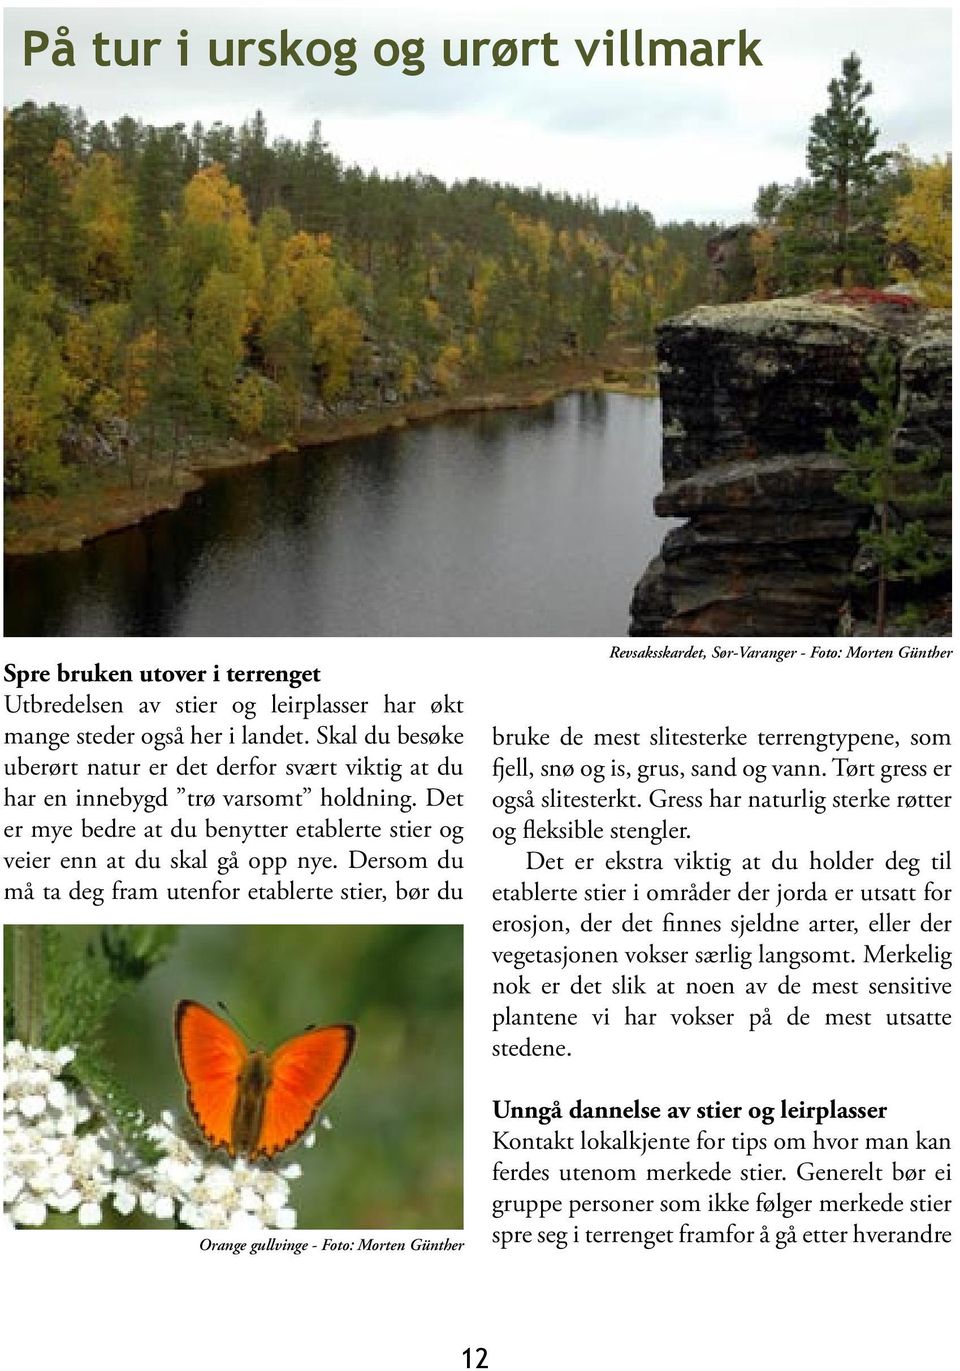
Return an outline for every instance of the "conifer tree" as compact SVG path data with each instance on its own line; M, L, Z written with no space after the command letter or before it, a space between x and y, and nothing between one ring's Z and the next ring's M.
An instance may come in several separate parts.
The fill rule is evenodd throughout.
M811 178L809 193L791 235L793 252L808 259L812 278L827 278L838 288L854 282L874 282L882 262L882 212L879 208L881 175L890 155L875 151L879 133L864 107L874 88L862 79L860 58L853 52L842 63L841 76L829 82L829 107L812 119L806 159Z
M909 580L916 584L947 569L949 561L918 514L950 500L950 475L935 476L942 457L935 451L923 451L910 458L898 454L896 438L904 417L902 397L898 395L897 362L890 347L880 347L871 359L870 372L862 382L873 403L854 406L860 427L854 446L843 446L832 432L826 436L830 450L847 461L849 469L836 484L838 492L874 511L871 524L859 533L861 560L876 588L875 627L879 637L886 633L890 584Z

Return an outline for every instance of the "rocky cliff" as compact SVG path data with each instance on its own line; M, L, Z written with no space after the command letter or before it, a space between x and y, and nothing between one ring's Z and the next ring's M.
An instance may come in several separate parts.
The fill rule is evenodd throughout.
M840 296L701 307L661 325L657 335L663 419L663 490L655 502L655 513L687 520L665 537L661 552L637 584L631 607L632 635L822 635L836 633L858 547L857 530L871 515L835 492L844 462L829 451L825 434L831 429L843 444L852 444L857 432L856 402L864 403L863 377L877 344L887 340L898 356L904 420L897 445L904 455L934 446L949 465L951 424L950 315L905 301L851 298ZM924 516L947 546L950 536L948 507Z

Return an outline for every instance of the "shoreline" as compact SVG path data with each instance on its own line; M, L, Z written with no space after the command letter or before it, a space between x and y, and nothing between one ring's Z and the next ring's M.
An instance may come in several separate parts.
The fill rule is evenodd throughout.
M290 440L255 443L235 440L194 453L160 481L133 488L122 475L103 480L91 478L53 496L30 495L5 504L4 555L12 557L28 557L79 550L86 542L142 524L154 515L178 509L188 495L202 487L208 474L263 465L277 456L357 438L363 438L452 415L535 408L576 391L596 390L654 398L652 350L638 346L609 348L588 362L566 361L539 368L531 375L491 379L484 391L460 390L447 396L403 402L380 409L327 418L304 426Z

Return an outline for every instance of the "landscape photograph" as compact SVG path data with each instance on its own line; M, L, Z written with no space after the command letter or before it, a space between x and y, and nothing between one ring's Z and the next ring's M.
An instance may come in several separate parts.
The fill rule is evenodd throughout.
M680 11L551 12L533 5L440 14L419 9L6 9L5 18L4 634L11 636L941 637L951 635L952 219L950 9L816 10Z

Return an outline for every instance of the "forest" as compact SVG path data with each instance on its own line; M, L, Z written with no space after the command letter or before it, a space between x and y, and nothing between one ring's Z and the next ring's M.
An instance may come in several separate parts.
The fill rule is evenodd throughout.
M6 112L6 492L15 494L56 488L78 472L125 468L132 481L172 466L196 445L224 435L277 441L295 435L310 416L449 393L466 383L595 352L612 331L646 342L659 319L706 297L710 270L704 247L717 225L657 224L639 207L602 208L593 200L472 180L448 186L429 175L389 178L343 165L323 140L318 122L306 141L272 138L260 113L237 129L225 125L154 127L125 116L109 127L61 106L26 104Z
M611 206L557 192L470 180L447 185L429 174L391 178L342 164L315 122L308 138L271 137L261 112L235 128L225 124L155 127L127 115L109 126L61 105L27 103L5 112L5 494L46 495L103 479L140 487L171 478L189 456L222 441L275 445L301 437L317 421L480 389L501 377L540 376L554 364L595 358L611 344L650 346L658 322L702 301L760 300L821 288L865 290L906 279L930 306L950 303L952 165L949 157L922 162L905 148L884 152L865 104L872 91L852 53L829 88L831 104L810 123L806 178L761 186L749 224L662 223L637 205Z

